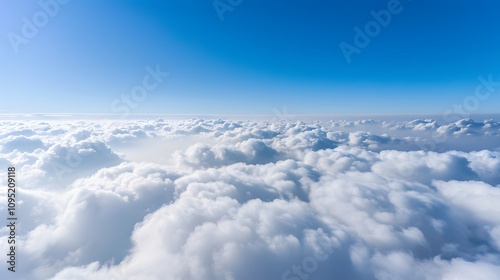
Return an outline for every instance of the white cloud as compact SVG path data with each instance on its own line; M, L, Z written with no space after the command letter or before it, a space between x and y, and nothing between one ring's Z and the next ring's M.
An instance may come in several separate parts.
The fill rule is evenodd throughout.
M384 122L375 120L308 122L267 122L207 120L158 121L17 122L4 122L0 130L0 164L15 165L19 173L19 217L22 224L18 233L20 266L17 275L21 279L353 279L494 279L500 272L500 179L499 124L493 121L475 122L468 119L446 124L425 120ZM6 251L7 230L0 230L0 251ZM418 144L434 140L435 150L423 150ZM0 195L0 211L6 211L6 196ZM436 141L436 135L445 135L446 142ZM10 276L4 268L0 273L1 279Z

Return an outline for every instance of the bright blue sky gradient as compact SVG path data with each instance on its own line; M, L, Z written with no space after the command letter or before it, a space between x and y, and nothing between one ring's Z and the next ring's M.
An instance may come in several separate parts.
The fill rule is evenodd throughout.
M2 98L0 113L114 113L111 104L122 95L129 95L132 88L142 83L146 67L160 65L161 70L169 72L170 76L131 112L135 113L198 114L272 114L274 108L287 107L289 114L308 114L441 113L474 94L478 76L493 75L493 80L500 81L500 2L492 0L473 1L455 0L401 0L402 12L393 16L390 24L348 63L338 46L342 41L353 44L355 26L362 28L372 19L369 11L385 9L389 1L283 0L245 0L220 20L211 0L106 0L72 0L61 6L57 14L15 53L8 37L9 31L22 35L23 16L30 20L41 8L37 1L0 1L0 60L0 91ZM482 102L475 113L500 113L500 88L490 98Z

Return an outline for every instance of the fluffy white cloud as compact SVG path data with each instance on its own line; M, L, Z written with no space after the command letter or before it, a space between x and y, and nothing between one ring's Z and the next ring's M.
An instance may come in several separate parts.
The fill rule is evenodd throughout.
M18 169L19 187L18 273L18 279L287 279L493 279L500 274L500 124L491 120L476 122L469 119L442 124L433 120L395 121L361 120L357 121L287 122L204 120L167 121L160 119L155 121L3 122L0 128L0 175L5 176L6 166L13 165ZM7 228L0 229L0 251L7 252ZM0 211L6 212L6 193L0 193ZM0 270L1 279L13 276L5 269Z

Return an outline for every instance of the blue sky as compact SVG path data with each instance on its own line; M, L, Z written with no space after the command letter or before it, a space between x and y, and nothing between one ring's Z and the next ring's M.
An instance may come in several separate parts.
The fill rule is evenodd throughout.
M30 39L23 35L24 17L32 24L37 20L43 20L43 4L55 1L11 1L1 0L0 34L4 37L0 42L0 92L2 99L0 113L116 113L116 100L129 95L134 88L141 85L149 67L170 73L154 89L148 90L145 98L128 108L131 113L190 114L273 114L273 109L286 107L290 114L361 114L442 113L470 97L479 83L478 77L492 75L494 81L500 81L500 5L499 1L427 0L401 0L398 6L400 12L391 15L391 21L371 38L369 43L347 61L339 46L343 42L355 46L355 26L363 29L373 18L371 11L387 10L391 1L264 0L219 0L226 5L236 4L220 18L211 0L149 0L123 1L71 0L56 9ZM474 113L500 113L500 89L485 100L481 100ZM12 33L27 40L13 47Z

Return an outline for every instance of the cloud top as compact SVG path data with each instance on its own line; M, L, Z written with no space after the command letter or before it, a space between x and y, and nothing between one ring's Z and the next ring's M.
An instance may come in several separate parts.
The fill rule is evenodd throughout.
M393 122L372 120L308 122L263 122L190 119L174 121L152 121L107 122L89 121L76 124L60 122L8 122L0 130L0 163L5 166L15 165L19 171L20 218L23 225L19 233L19 257L23 263L16 275L24 279L373 279L493 279L500 274L500 124L489 120L478 122L469 119L442 124L432 120L420 120ZM155 150L136 161L129 152L133 150ZM0 250L6 251L7 230L0 229ZM0 211L6 211L6 196L1 194ZM9 277L5 269L0 276Z

